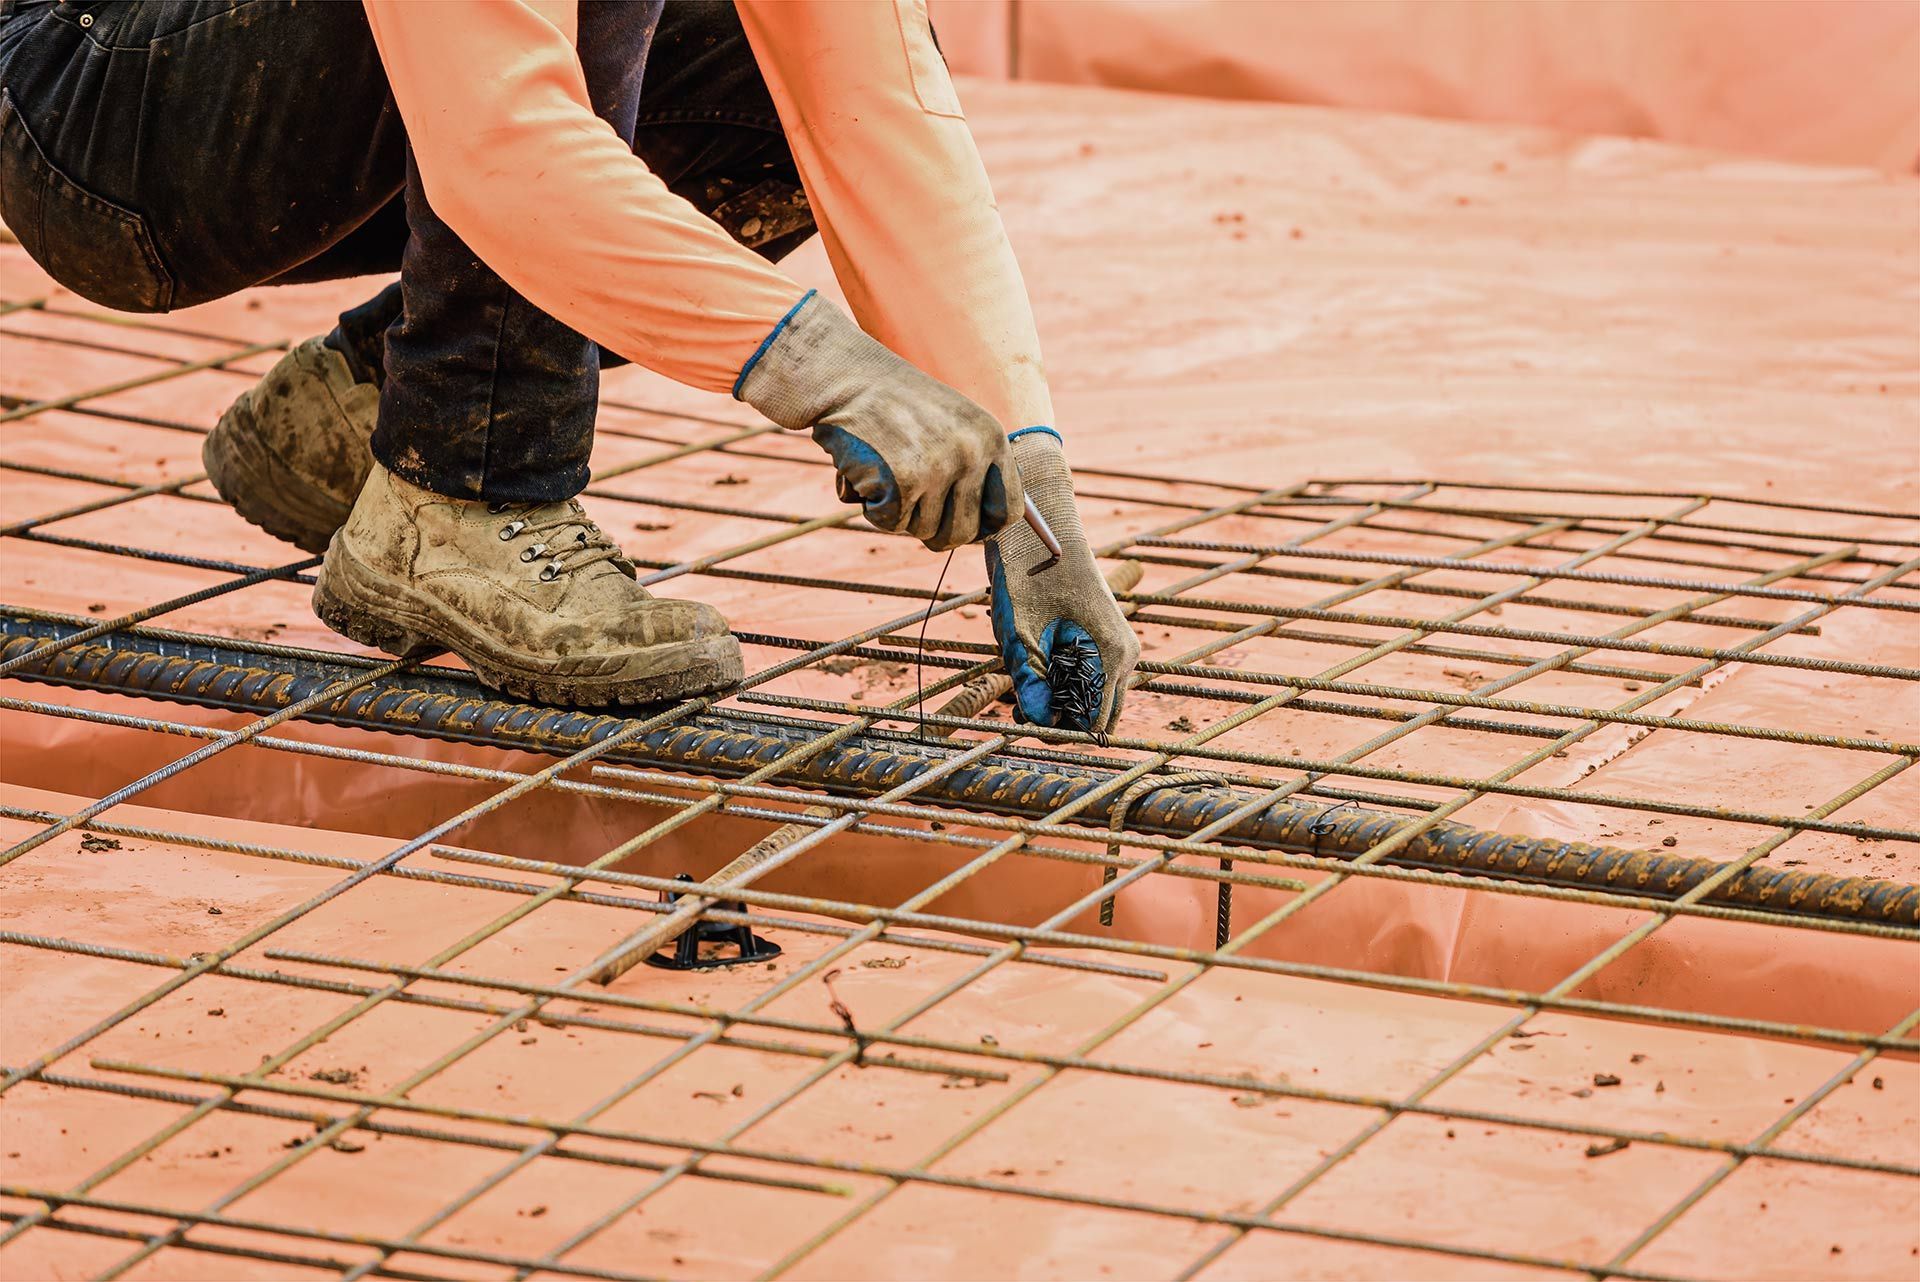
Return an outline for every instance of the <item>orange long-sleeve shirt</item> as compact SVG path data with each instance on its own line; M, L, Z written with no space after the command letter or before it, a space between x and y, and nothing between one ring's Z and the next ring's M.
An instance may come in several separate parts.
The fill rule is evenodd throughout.
M365 0L366 10L432 206L472 249L522 295L572 328L648 368L707 390L730 390L747 359L803 292L788 276L743 248L663 184L592 109L578 56L575 0ZM837 277L862 327L894 351L973 398L1010 429L1054 420L1032 312L985 173L919 0L737 0L745 30L776 103Z

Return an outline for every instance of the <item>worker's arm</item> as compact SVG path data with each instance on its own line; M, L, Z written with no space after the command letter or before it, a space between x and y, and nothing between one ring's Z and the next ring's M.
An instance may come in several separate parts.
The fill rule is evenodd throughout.
M594 112L578 54L575 0L465 0L428 4L397 0L365 0L366 11L430 206L490 268L529 301L580 333L649 368L703 389L740 393L755 370L749 401L791 428L831 422L859 449L832 449L844 492L857 492L882 528L909 531L941 547L996 531L1021 498L1006 444L991 416L868 338L824 299L805 299L796 283L742 247L665 185Z
M742 366L803 292L791 279L740 245L662 182L593 111L575 46L577 9L573 0L525 0L515 3L413 3L408 0L366 0L365 9L432 208L487 265L536 306L615 352L681 381L710 390L730 390Z
M985 407L1009 431L1054 420L1030 303L988 180L921 5L907 0L735 0L743 25L775 103L837 278L862 328L903 357Z
M993 623L1023 720L1084 730L1111 728L1140 648L1097 568L1083 534L1043 367L1030 303L982 163L918 0L735 0L779 113L836 275L862 327L894 351L985 407L1015 436L1016 472L1063 547L1060 562L1034 576L1026 572L1048 558L1041 541L1016 518L988 547Z

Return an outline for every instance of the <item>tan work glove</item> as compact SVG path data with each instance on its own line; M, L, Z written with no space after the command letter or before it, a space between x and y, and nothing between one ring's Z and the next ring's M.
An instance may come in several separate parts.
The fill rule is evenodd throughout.
M1001 426L988 412L957 391L926 374L860 330L838 307L810 291L763 343L737 380L733 394L785 428L809 430L834 461L841 501L862 503L867 519L879 529L910 534L938 552L995 534L1022 511L1022 491Z
M1010 678L1020 719L1037 724L1105 734L1116 724L1128 682L1141 653L1139 643L1096 565L1078 517L1061 438L1051 428L1034 427L1011 434L1014 461L1025 487L1061 546L1061 562L1035 576L1028 572L1050 557L1046 547L1024 521L1017 521L985 545L993 629Z

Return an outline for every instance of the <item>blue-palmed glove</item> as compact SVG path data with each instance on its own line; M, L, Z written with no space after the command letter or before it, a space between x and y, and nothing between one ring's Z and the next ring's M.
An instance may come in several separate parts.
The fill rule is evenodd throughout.
M909 534L939 552L995 534L1022 511L1022 494L1002 428L989 412L872 339L830 301L808 292L749 360L735 386L735 394L784 428L809 430L834 461L840 499L861 504L868 520L882 530Z
M993 630L1012 683L1019 719L1036 724L1104 734L1116 724L1127 684L1141 653L1139 643L1099 571L1081 527L1061 438L1051 428L1030 428L1011 434L1013 457L1022 482L1061 546L1061 562L1036 576L1028 572L1051 555L1031 528L1018 518L986 545Z

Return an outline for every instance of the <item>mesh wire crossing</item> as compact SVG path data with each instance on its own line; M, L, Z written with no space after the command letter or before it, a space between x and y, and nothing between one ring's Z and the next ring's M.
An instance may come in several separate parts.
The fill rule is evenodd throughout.
M833 1246L903 1231L902 1202L1026 1225L1089 1214L1180 1228L1173 1276L1200 1277L1269 1237L1598 1277L1702 1276L1656 1264L1656 1244L1752 1165L1848 1174L1905 1193L1920 1167L1894 1150L1796 1143L1794 1128L1876 1063L1920 1052L1920 1006L1871 1028L1771 1013L1702 988L1639 1002L1600 982L1694 927L1759 932L1770 948L1913 948L1920 929L1859 902L1920 843L1909 798L1920 587L1920 517L1786 500L1360 477L1266 487L1082 467L1089 527L1147 647L1125 718L1110 739L1011 723L975 585L933 595L926 567L847 510L785 511L827 493L823 457L773 426L608 399L589 502L631 550L661 527L717 532L680 560L637 559L644 583L806 604L736 612L750 675L737 690L569 729L551 718L510 741L440 723L417 731L468 747L441 753L342 712L405 690L471 707L488 699L459 667L273 638L318 558L244 559L203 472L104 443L197 441L212 420L166 407L220 404L287 346L21 300L0 304L7 365L53 370L77 354L112 378L0 402L0 470L17 484L0 520L9 565L0 702L13 755L60 726L193 746L66 809L7 800L0 885L54 874L88 840L145 843L212 870L258 869L260 908L213 946L180 955L114 938L0 928L5 954L145 976L132 995L75 1011L43 1042L0 1041L0 1117L142 1105L57 1182L0 1174L0 1249L70 1238L100 1279L198 1261L344 1277L646 1277L617 1245L635 1224L689 1223L684 1189L748 1219L774 1198L750 1271L769 1278L831 1266ZM1327 1214L1326 1189L1426 1123L1570 1144L1588 1171L1629 1146L1698 1159L1630 1223L1576 1251L1520 1229L1498 1240ZM1604 1094L1484 1106L1459 1087L1532 1037L1575 1027L1651 1029L1721 1047L1759 1038L1818 1056L1819 1079L1736 1136L1647 1098L1609 1114ZM1317 1140L1268 1184L1164 1186L1101 1166L1079 1183L971 1160L1090 1080L1172 1108L1202 1093L1235 1117L1310 1109ZM375 852L128 813L253 758L444 783L453 803ZM1228 987L1249 1022L1265 997L1361 993L1454 1021L1444 1050L1399 1077L1255 1072L1229 1051L1236 1028L1172 1054L1173 1013ZM1474 913L1519 903L1606 923L1542 983L1439 979L1389 952L1292 945L1357 895L1464 898ZM1541 851L1578 842L1695 856L1685 881L1434 861L1440 834L1549 815ZM706 924L745 926L786 948L779 966L736 969L710 988L648 969L598 984L693 907ZM617 1069L559 1097L448 1089L545 1032ZM199 991L288 1016L183 1060L133 1036ZM507 1250L462 1231L553 1168L590 1171L602 1200L522 1219ZM577 861L504 820L538 798L614 808L630 825ZM173 1196L141 1169L245 1123L297 1132ZM401 893L462 908L418 917L396 947L316 948L316 926ZM779 849L735 882L676 881L667 854L781 828ZM339 1164L385 1141L438 1155L398 1215L378 1181L356 1182ZM1008 994L1048 994L1076 1017L1006 1037L959 1030ZM681 1117L690 1079L750 1058L769 1084L709 1101L724 1121ZM756 741L759 754L723 763L658 745L688 731ZM384 1045L392 1057L362 1074L311 1071L323 1046ZM559 951L501 947L589 911L598 925ZM884 1143L833 1137L879 1100L904 1117ZM125 607L86 608L116 576L169 589ZM1253 841L1258 820L1294 806L1308 838ZM268 1195L320 1179L333 1187L326 1215ZM201 672L195 696L150 676L168 659ZM1775 899L1733 892L1811 862ZM1172 799L1200 787L1215 804L1176 824ZM1240 1151L1200 1129L1195 1152L1230 1165ZM1017 806L978 779L1033 780ZM1363 843L1320 839L1369 816ZM849 878L850 847L885 875ZM1205 926L1154 927L1172 905Z

